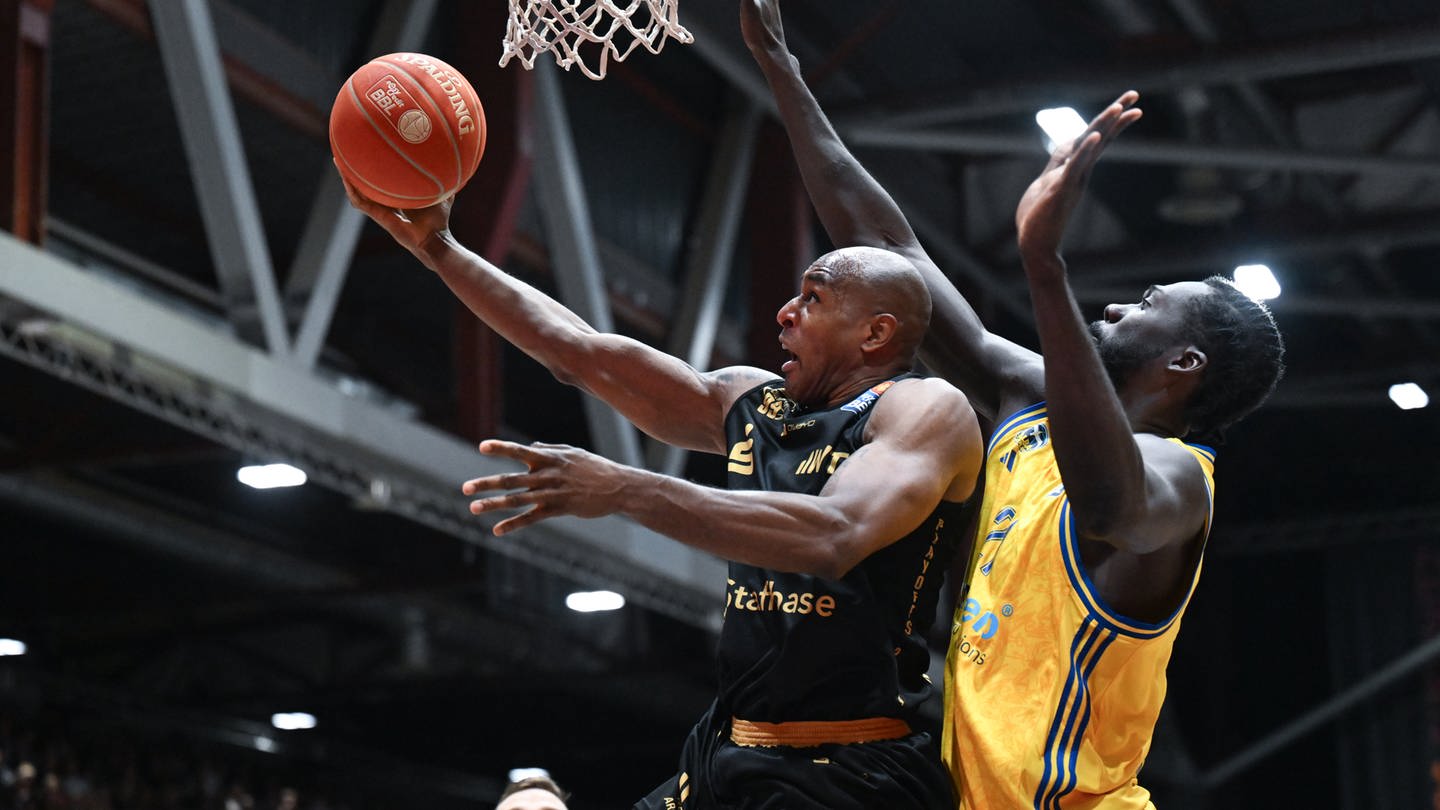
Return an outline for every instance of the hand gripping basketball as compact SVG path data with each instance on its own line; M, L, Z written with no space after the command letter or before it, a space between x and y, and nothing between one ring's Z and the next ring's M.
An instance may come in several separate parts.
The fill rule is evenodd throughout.
M346 79L333 105L329 125L332 152L342 176L364 197L391 208L414 209L430 206L456 193L473 175L485 148L486 126L483 109L470 83L454 68L434 57L415 53L393 53L373 59Z

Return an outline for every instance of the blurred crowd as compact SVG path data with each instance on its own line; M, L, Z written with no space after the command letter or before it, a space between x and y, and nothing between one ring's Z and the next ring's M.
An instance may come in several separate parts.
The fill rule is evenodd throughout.
M348 810L347 805L335 804L309 790L289 784L257 763L178 741L159 744L143 744L103 735L78 735L57 725L14 719L0 712L0 810L292 810Z

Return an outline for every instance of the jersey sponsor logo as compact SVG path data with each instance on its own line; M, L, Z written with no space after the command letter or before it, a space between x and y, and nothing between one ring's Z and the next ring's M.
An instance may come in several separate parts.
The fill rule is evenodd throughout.
M744 475L752 475L754 468L753 451L754 439L749 437L755 426L751 423L747 423L745 427L745 434L747 438L733 445L729 453L727 468L728 472Z
M789 614L808 615L812 614L824 618L832 616L838 606L835 597L828 594L817 594L813 592L785 592L776 590L772 580L767 580L761 590L750 589L727 578L726 614L732 607L738 611L765 613L779 612Z
M786 423L781 427L781 439L791 434L807 428L813 427L817 424L817 420L812 419L804 422Z
M905 635L914 634L913 616L917 609L919 600L926 584L929 568L934 560L936 547L941 538L941 531L945 524L944 518L937 518L933 532L932 540L925 555L922 559L920 569L913 583L912 601L908 610L904 627Z
M894 384L894 380L887 380L867 390L845 405L840 409L857 415L862 414L871 407L886 390Z
M840 463L852 454L845 452L832 452L833 447L828 445L822 449L815 449L800 462L795 471L795 475L805 475L817 473L823 468L826 474L834 474ZM828 456L829 464L824 464Z
M957 606L952 627L952 656L965 659L980 667L985 663L987 652L979 644L996 636L1000 630L1002 618L1010 616L1013 612L1013 607L1008 603L1003 606L998 614L987 609L976 599L967 597Z
M970 630L979 635L979 640L988 640L992 638L998 633L1000 628L1001 616L987 609L976 599L972 597L964 600L957 609L958 618L952 630L958 632L968 625ZM1009 615L1012 610L1008 604L1001 609L1001 615Z
M1013 446L1015 451L1021 454L1032 452L1045 446L1049 441L1048 423L1040 422L1019 432L1015 437Z
M1014 466L1019 456L1040 449L1049 443L1048 423L1040 422L1017 432L1012 441L1010 449L1001 456L999 460L1008 472L1013 472Z
M757 408L757 412L769 419L776 421L782 421L788 419L798 408L795 402L788 398L785 388L768 388L763 388L761 404Z
M989 558L979 566L979 572L985 576L989 576L1005 539L1008 534L1018 523L1016 509L1006 506L999 510L991 522L993 529L987 533L982 542L982 560L988 554ZM995 544L992 549L991 543Z

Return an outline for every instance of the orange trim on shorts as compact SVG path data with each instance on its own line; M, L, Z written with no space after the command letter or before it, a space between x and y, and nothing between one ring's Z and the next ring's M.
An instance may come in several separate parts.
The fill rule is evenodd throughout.
M826 744L851 744L896 739L908 736L913 732L907 723L900 719L879 717L844 721L796 721L779 723L757 722L732 717L730 739L738 745L749 747L789 747L806 748Z

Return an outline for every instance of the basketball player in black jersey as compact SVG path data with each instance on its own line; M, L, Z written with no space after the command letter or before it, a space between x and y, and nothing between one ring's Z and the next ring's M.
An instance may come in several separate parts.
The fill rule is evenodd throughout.
M731 561L718 664L719 696L687 740L676 772L637 808L709 808L953 808L953 790L938 753L938 728L927 727L916 710L933 695L924 635L934 618L938 591L962 531L956 512L974 490L983 449L976 419L964 395L947 383L908 373L929 321L930 297L916 267L891 252L866 247L837 250L816 260L803 274L800 292L777 315L780 342L792 357L777 375L745 366L705 372L628 337L598 333L574 313L460 245L447 230L451 201L399 216L347 190L351 200L445 282L483 322L566 381L606 401L648 434L673 445L728 457L729 490L719 490L621 465L571 447L486 441L480 450L524 462L529 471L466 481L474 513L516 508L526 510L495 525L499 535L556 515L623 514L652 529Z

